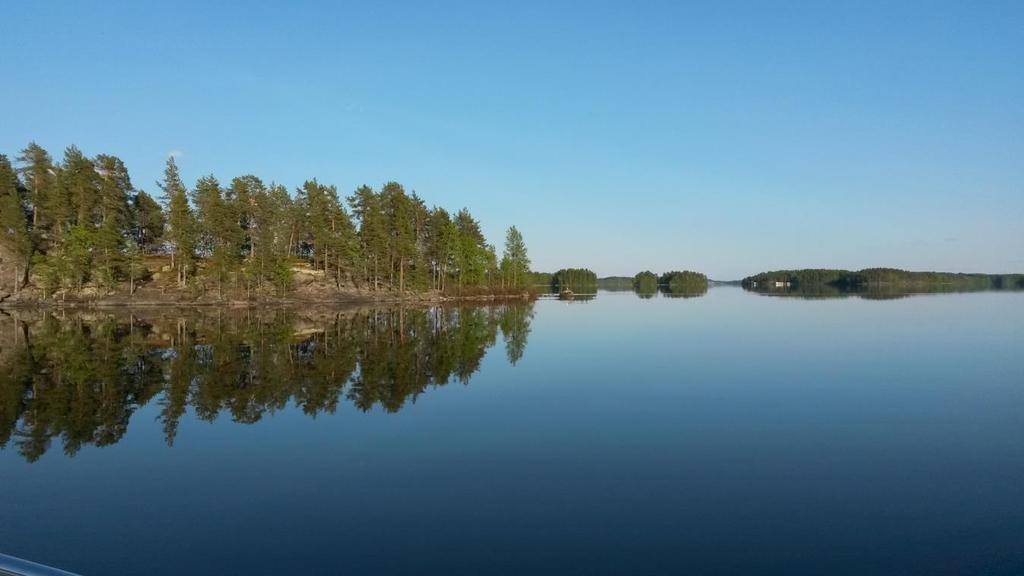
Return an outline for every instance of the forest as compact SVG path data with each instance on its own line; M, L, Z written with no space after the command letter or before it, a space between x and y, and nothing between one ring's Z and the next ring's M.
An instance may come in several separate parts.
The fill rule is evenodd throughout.
M658 276L654 273L650 271L643 271L635 275L633 279L633 289L640 293L652 294L657 291L659 282Z
M659 284L666 289L668 293L689 294L694 294L706 292L708 288L708 281L706 276L702 273L690 271L671 271L662 274L659 278Z
M598 288L602 290L613 291L629 291L633 290L633 278L622 276L611 276L607 277L598 278L597 283Z
M156 313L149 317L126 314L93 316L73 315L63 318L43 311L14 311L0 319L0 449L12 446L28 461L38 460L58 438L65 454L72 455L87 445L103 446L118 443L126 432L134 411L155 402L167 445L173 444L183 417L189 411L202 421L215 421L222 413L238 423L251 424L292 404L311 417L336 411L346 403L361 411L397 412L430 389L453 382L468 384L487 351L501 338L508 363L515 365L524 355L533 315L532 302L511 302L496 306L424 307L380 309L368 308L313 316L286 310L262 309L210 313L193 309L173 314Z
M295 190L245 174L223 183L211 174L201 177L190 188L184 184L174 157L167 159L158 197L135 187L123 162L114 155L87 156L75 146L68 147L59 162L40 146L32 142L12 161L0 154L0 297L22 294L23 299L121 291L133 296L138 289L156 285L194 296L243 297L284 296L296 289L296 273L313 279L320 292L348 289L369 292L516 293L530 286L530 262L523 236L514 226L508 229L501 259L483 234L479 223L466 208L453 212L427 203L395 181L375 190L364 184L343 198L335 187L310 178Z
M829 269L806 269L763 272L743 279L742 287L753 290L773 290L784 289L804 291L825 288L841 291L851 291L884 289L923 290L937 291L948 290L992 290L1024 288L1024 274L977 274L934 272L914 272L891 268L872 268L856 271Z
M598 287L598 281L596 273L588 269L582 268L565 268L554 273L551 280L551 289L555 292L571 291L576 292L596 292Z

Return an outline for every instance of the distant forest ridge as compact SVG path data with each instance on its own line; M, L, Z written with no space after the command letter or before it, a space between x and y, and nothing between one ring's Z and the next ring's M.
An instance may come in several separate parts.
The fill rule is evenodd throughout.
M742 279L742 286L749 289L775 289L779 288L802 289L821 287L828 287L849 290L858 290L884 287L893 288L923 288L941 286L965 290L1006 289L1024 289L1024 274L991 274L932 272L917 272L891 268L870 268L857 271L830 269L816 269L782 270L764 272Z

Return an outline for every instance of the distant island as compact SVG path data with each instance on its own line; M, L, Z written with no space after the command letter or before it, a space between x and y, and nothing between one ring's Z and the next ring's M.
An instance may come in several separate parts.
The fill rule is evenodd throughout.
M764 292L801 292L916 291L962 291L1024 289L1024 274L987 274L907 271L893 268L870 268L857 271L830 269L815 269L781 270L764 272L742 279L742 286L749 290Z
M702 273L690 271L671 271L658 275L649 271L643 271L631 277L621 276L598 277L593 271L585 268L566 268L553 273L530 272L530 281L534 286L554 293L593 294L598 290L615 291L634 291L642 295L652 295L661 292L667 295L700 295L707 291L709 284L707 277Z
M183 183L174 157L167 158L160 201L133 185L124 162L112 155L87 156L75 146L68 147L59 163L34 142L20 152L15 164L0 154L0 305L24 305L72 302L100 304L335 301L419 298L531 298L530 262L522 235L514 226L508 229L501 259L467 208L453 213L427 203L395 181L375 190L364 184L344 199L335 187L310 179L292 193L281 184L267 183L253 175L240 175L223 184L211 174L198 179L191 190Z

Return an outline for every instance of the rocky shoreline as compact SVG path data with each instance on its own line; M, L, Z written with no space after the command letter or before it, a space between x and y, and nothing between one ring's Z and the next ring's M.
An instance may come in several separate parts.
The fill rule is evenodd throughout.
M237 308L273 306L279 307L371 305L375 304L388 305L406 304L423 305L465 302L529 301L537 298L536 292L529 291L461 294L447 294L439 292L377 293L361 291L338 292L330 294L293 294L283 297L260 296L247 298L243 295L219 296L207 294L195 298L180 292L161 292L157 290L138 290L134 296L121 293L95 294L70 294L43 299L37 294L26 291L19 294L0 294L0 309L27 308L145 308L168 307L226 307Z

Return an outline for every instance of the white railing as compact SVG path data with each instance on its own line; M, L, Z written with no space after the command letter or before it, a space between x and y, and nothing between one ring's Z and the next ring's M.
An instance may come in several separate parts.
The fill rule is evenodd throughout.
M0 554L0 576L76 576L75 574L62 570L53 568L36 563Z

